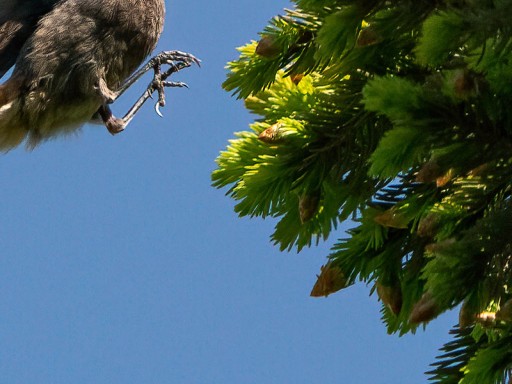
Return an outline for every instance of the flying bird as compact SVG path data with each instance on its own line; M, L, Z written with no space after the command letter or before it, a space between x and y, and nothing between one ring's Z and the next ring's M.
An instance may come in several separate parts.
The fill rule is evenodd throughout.
M158 92L156 111L160 114L159 108L165 104L164 86L187 86L183 83L166 81L170 75L199 61L193 55L177 51L165 51L151 58L148 63L136 71L154 49L163 29L165 10L164 0L0 0L0 78L14 66L11 76L0 86L0 150L5 152L26 140L27 147L32 148L41 142L50 138L75 131L88 121L101 121L112 135L121 132L152 93ZM114 117L109 106L144 73L153 69L154 77L147 89L123 118ZM169 65L169 69L162 71L162 65Z

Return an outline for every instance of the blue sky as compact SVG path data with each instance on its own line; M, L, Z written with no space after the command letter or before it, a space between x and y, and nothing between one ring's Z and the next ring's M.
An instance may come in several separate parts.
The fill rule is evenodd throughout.
M210 186L210 175L215 166L214 160L236 131L244 130L253 119L235 99L221 89L226 62L237 57L236 47L256 38L269 19L290 4L284 1L220 1L212 2L190 1L169 1L166 28L158 49L177 49L194 53L204 61L201 69L191 67L174 78L189 83L190 89L169 89L163 120L154 113L151 105L145 106L125 132L113 138L102 126L86 125L79 135L46 143L30 153L20 148L0 157L0 218L0 382L8 384L157 383L414 383L425 382L424 372L437 354L437 348L449 339L448 330L456 321L456 313L445 314L414 336L389 336L380 321L379 304L364 285L355 286L322 300L308 297L330 243L297 253L280 253L268 240L275 224L272 220L237 218L231 200ZM133 87L113 108L120 115L145 87L148 77Z

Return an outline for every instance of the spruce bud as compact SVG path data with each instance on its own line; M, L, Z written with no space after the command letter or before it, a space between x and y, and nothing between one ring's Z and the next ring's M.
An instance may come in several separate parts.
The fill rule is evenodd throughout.
M500 309L496 314L496 318L499 320L508 322L512 322L512 299L509 299L502 305Z
M408 321L412 324L418 324L424 322L428 322L433 319L439 315L439 310L436 302L430 293L426 291L422 296L420 300L415 304L412 310Z
M383 40L381 38L375 29L374 27L370 26L363 29L361 29L359 33L356 42L357 47L362 47L369 46L377 44Z
M295 85L298 85L303 78L304 76L305 75L300 73L298 74L292 74L291 73L290 78Z
M433 238L435 235L440 223L440 219L438 214L432 212L421 218L418 224L417 231L417 236L425 238Z
M275 37L266 35L262 37L257 44L255 52L258 55L265 58L272 59L277 57L281 51L281 48L278 43Z
M393 207L374 217L374 221L378 224L385 227L395 228L399 229L403 229L408 227L409 220L401 213Z
M284 125L281 123L275 123L263 131L258 135L258 139L263 142L269 144L274 144L279 142L282 141L282 136L280 128Z
M416 182L427 183L434 182L439 177L443 175L443 171L440 167L435 160L430 160L422 165L416 175Z
M462 305L460 310L459 313L459 328L463 329L471 325L475 322L475 312L469 303L470 302L466 300Z
M320 275L317 275L317 280L309 296L316 297L327 296L342 289L346 287L347 282L345 277L340 267L334 266L330 263L328 263L324 266L321 266L321 270Z
M476 86L475 85L475 80L473 76L467 70L463 69L456 70L453 80L453 86L454 92L456 96L462 99L466 99L471 96L474 95Z
M302 195L299 199L299 211L300 219L303 224L308 221L314 217L318 210L320 199L320 191L315 193Z
M377 282L376 287L377 293L379 297L386 306L396 315L400 312L402 305L402 292L401 288L399 284L387 285Z

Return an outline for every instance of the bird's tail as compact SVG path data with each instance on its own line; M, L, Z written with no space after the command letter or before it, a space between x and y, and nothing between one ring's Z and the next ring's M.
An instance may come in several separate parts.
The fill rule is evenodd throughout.
M22 107L19 95L20 93L20 87L16 79L11 77L5 83L0 85L0 151L5 152L19 145L26 137L28 132L23 121L23 117L21 111Z

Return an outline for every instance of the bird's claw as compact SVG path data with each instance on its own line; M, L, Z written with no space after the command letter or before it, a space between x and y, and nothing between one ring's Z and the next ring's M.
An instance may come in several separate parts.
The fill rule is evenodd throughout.
M166 103L165 98L165 90L164 92L165 87L178 87L189 88L187 84L183 82L179 82L163 81L160 79L156 80L153 80L151 87L153 91L157 91L158 95L158 100L155 104L155 110L157 114L161 117L163 117L162 112L161 114L160 108L165 106ZM153 97L151 91L149 94L152 99ZM164 76L159 76L162 77Z
M163 91L163 88L160 92L159 90L159 99L157 103L155 103L155 110L158 116L163 117L163 115L160 110L160 107L164 107L165 105L165 99Z
M152 64L157 65L166 64L174 66L175 64L182 65L186 67L190 66L193 64L200 66L201 61L191 54L179 51L164 51L153 57L154 63Z
M163 114L160 111L160 103L158 103L160 102L156 103L154 109L155 107L155 112L156 112L158 116L163 118Z
M144 74L150 70L154 71L153 79L144 92L120 121L123 123L123 129L131 121L137 112L149 98L153 99L153 92L158 92L158 100L154 107L157 114L163 118L160 108L165 106L165 95L164 91L165 87L183 87L188 88L187 83L167 81L170 76L175 73L194 64L200 66L200 60L190 54L178 51L164 51L149 60L146 64L127 79L115 93L116 98L122 94L136 81ZM166 71L162 71L161 66L165 64L171 66ZM110 99L108 94L105 98L105 105L110 104ZM103 120L107 123L109 116L105 113ZM118 129L110 127L109 131L117 133Z
M157 114L161 117L164 117L160 110L160 108L165 106L165 87L180 87L189 88L187 84L183 82L179 82L165 81L171 74L176 72L183 68L190 66L190 64L186 65L185 61L175 64L173 63L169 65L173 65L166 71L162 73L160 63L155 64L154 69L154 78L149 88L149 94L151 98L154 91L158 92L158 100L154 107ZM193 58L199 63L199 60L191 55L185 54Z
M183 82L172 82L164 81L163 84L164 86L169 87L183 87L188 89L189 88L187 84Z

